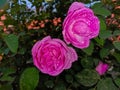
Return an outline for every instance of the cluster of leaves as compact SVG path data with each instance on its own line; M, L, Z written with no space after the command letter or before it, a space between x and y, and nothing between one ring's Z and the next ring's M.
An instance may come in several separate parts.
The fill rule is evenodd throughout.
M65 16L70 5L74 0L65 1L63 0L44 0L46 1L40 0L27 0L32 3L30 4L32 5L30 9L24 0L10 0L9 8L0 14L7 14L6 18L7 18L4 22L5 26L6 26L8 31L12 30L13 28L12 32L6 33L4 31L2 26L0 29L0 90L48 90L46 89L53 90L108 90L119 90L120 88L120 41L116 39L116 40L112 41L111 38L120 35L120 31L119 28L114 27L114 29L107 25L106 20L107 17L111 15L111 12L116 12L112 9L116 6L114 6L111 0L103 0L99 2L92 5L95 1L91 2L91 0L77 0L75 1L80 1L91 5L90 7L99 18L100 20L100 32L99 36L94 39L92 39L89 47L85 49L81 50L74 47L77 52L79 57L78 61L74 62L71 68L72 69L66 70L58 76L56 77L52 77L48 75L46 75L42 73L34 67L32 60L31 51L31 49L35 42L39 40L48 35L52 36L50 37L58 38L62 39L62 27L60 26L55 26L50 23L45 23L45 27L44 28L40 28L36 30L28 30L27 26L26 25L33 20L43 21L47 19L52 20L56 17L61 17L62 21L64 20ZM97 66L99 61L101 61L105 62L109 64L109 69L106 73L105 75L101 76L95 71L95 67ZM8 28L9 24L14 26L12 28Z

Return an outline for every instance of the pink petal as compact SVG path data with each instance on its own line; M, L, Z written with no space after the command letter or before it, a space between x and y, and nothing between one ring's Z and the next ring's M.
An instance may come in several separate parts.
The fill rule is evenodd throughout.
M97 71L99 75L101 75L105 74L105 73L108 69L109 66L107 66L109 65L100 61L97 67L96 66L96 71Z
M69 9L68 11L68 15L70 12L76 11L74 10L80 9L84 7L85 7L83 3L76 2L72 3L72 4Z

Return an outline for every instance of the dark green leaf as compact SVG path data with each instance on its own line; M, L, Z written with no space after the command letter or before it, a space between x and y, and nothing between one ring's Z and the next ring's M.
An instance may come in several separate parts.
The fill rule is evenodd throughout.
M39 73L37 69L35 68L28 68L26 69L25 69L20 78L20 84L19 82L20 86L20 90L35 90L36 87L39 81Z
M120 42L115 41L113 44L114 45L116 49L120 50Z
M120 88L120 78L119 77L114 80L116 85Z
M6 81L13 82L14 79L15 78L8 75L3 75L0 79L2 81Z
M100 23L100 32L102 30L106 30L106 26L105 19L101 17L99 17Z
M74 82L73 81L73 76L68 74L65 76L67 82L70 83Z
M120 53L118 53L114 52L113 55L120 64Z
M12 85L7 84L5 85L0 85L0 90L13 90Z
M104 78L100 80L97 85L97 90L119 90L114 84L111 78Z
M99 6L93 8L94 13L100 15L104 16L108 16L111 15L111 12L107 9L101 6L97 7Z
M48 88L53 88L54 84L55 83L51 80L49 80L45 82L45 86Z
M100 51L100 56L102 59L108 55L109 55L109 49L105 48L102 48Z
M10 50L14 53L16 53L18 48L18 37L17 36L13 34L11 34L3 36L3 38Z
M95 3L92 7L92 9L100 7L103 7L103 5L100 1L99 3Z
M94 47L94 44L91 42L89 47L82 50L87 54L90 55L92 55Z
M100 77L96 71L88 69L83 70L80 74L79 72L76 76L76 80L81 84L85 86L92 86L96 84L100 78Z
M97 37L96 39L95 37L95 40L99 45L103 46L105 42L103 39Z
M120 30L115 30L113 34L114 36L119 35L120 35Z
M99 36L101 39L106 39L112 36L111 32L107 30L101 30Z
M54 88L54 90L66 90L65 84L64 83L59 81L59 82Z
M14 79L14 77L12 77L9 75L15 73L16 70L12 68L1 68L0 70L3 74L3 75L0 79L2 81L7 81L12 82Z
M93 58L89 57L88 57L81 59L81 61L82 67L86 68L90 69L88 68L93 68L93 64L94 62Z

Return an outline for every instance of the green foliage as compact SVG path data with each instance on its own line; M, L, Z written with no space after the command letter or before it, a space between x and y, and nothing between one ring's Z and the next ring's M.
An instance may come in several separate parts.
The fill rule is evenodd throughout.
M101 39L105 39L111 37L112 35L110 31L106 30L102 30L102 32L101 30L99 35Z
M97 86L97 90L119 90L115 85L112 80L111 78L104 78L106 79L102 79L98 82Z
M119 77L114 80L116 85L120 88L120 78Z
M72 83L73 82L73 78L72 75L66 74L65 78L68 83Z
M81 58L81 63L82 67L90 69L91 68L93 68L94 62L93 58L91 57L86 57L82 59Z
M113 55L120 64L120 53L118 53L114 52Z
M12 86L13 85L8 84L0 86L0 90L13 90L12 87Z
M104 5L101 3L96 3L92 8L95 14L97 14L103 16L109 16L111 13L109 10L102 6Z
M10 50L14 53L17 53L18 45L18 37L16 35L12 34L8 35L4 35L3 38L5 42L8 46Z
M120 42L114 42L113 45L114 45L116 49L120 50Z
M22 74L20 80L20 90L35 90L36 87L39 81L39 73L37 69L35 68L29 68L25 69L25 70Z
M49 80L45 82L45 86L48 88L53 88L54 84L55 83L51 80Z
M100 31L105 30L106 30L107 27L106 26L105 19L101 17L99 17L100 23Z
M33 67L33 62L31 54L31 50L35 42L49 35L54 38L58 38L63 40L62 31L62 25L65 17L67 13L69 7L74 0L66 0L68 1L62 0L28 0L32 5L30 9L27 4L25 0L11 0L7 9L3 11L0 11L0 19L4 24L4 26L0 26L0 90L50 90L106 90L119 90L120 86L120 67L120 41L118 37L120 34L120 28L116 27L118 25L111 23L115 20L119 22L119 10L114 8L120 3L119 0L114 3L110 0L100 0L97 2L95 2L99 0L76 0L90 5L90 7L93 11L100 21L100 31L99 36L91 40L89 47L81 50L77 48L73 47L76 51L78 55L78 60L72 64L71 69L65 70L59 75L55 77L50 76L42 73L37 70L37 69ZM99 61L104 61L102 62L108 63L110 69L103 75L101 77L95 70L96 66L98 65ZM57 23L57 25L53 25L56 18L60 18L61 22ZM111 13L114 13L116 18L112 17L112 21L106 20L111 17ZM1 0L0 6L5 5L6 0ZM6 20L1 20L2 15L6 15ZM28 26L32 26L32 29L29 29ZM44 27L40 27L41 23L42 23ZM39 27L37 29L34 27ZM110 68L113 67L113 69Z
M94 44L91 42L89 47L82 50L87 54L90 55L92 55L94 48Z
M106 57L109 53L109 49L105 48L102 48L100 51L100 56L102 59Z
M3 75L0 79L2 81L7 81L12 83L14 79L14 77L12 77L9 75L15 73L15 69L13 68L1 68L0 70L3 74Z
M79 72L76 76L77 81L81 84L85 86L92 86L96 84L100 78L96 71L88 69L83 70L80 74Z
M53 90L66 90L66 88L63 82L59 82L54 88Z

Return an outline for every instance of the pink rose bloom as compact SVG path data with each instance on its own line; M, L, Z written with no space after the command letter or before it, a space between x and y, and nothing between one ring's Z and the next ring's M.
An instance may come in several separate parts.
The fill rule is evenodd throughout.
M108 64L104 63L100 61L97 67L96 66L96 71L100 74L98 75L103 75L108 69L109 68Z
M91 39L97 36L98 36L100 27L100 23L98 18L94 15L94 12L90 9L86 7L85 7L83 3L75 2L70 6L70 7L67 14L66 18L64 19L63 26L63 33L62 31L64 39L68 45L69 44L71 43L74 46L81 49L86 48L89 46L90 40Z
M78 57L77 58L77 54L73 48L69 47L67 47L67 46L62 40L58 39L52 39L50 38L52 37L48 36L44 38L40 41L36 42L32 49L32 53L34 65L42 72L46 74L48 74L52 76L56 76L61 73L64 69L69 69L71 67L72 63L72 62L76 61Z

